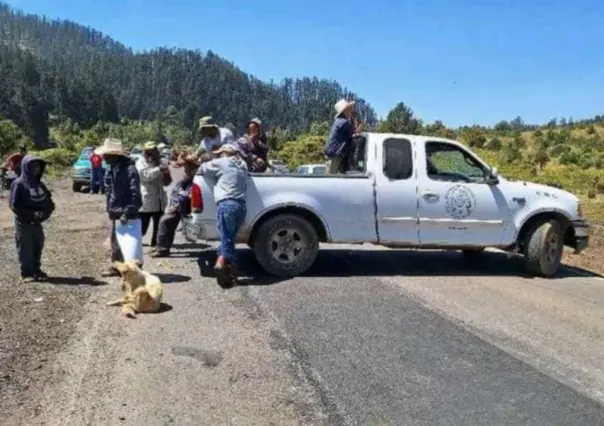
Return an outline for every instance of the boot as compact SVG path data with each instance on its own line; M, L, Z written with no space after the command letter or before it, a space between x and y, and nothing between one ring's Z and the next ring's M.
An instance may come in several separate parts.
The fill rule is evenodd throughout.
M223 288L231 288L233 285L233 281L231 276L228 270L228 267L226 263L226 259L222 256L218 256L217 260L215 264L214 269L218 285Z

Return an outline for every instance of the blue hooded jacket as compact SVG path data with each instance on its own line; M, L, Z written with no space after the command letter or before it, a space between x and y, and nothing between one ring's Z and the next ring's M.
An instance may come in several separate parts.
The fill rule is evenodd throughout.
M29 223L40 223L48 219L55 209L55 205L50 192L41 180L46 167L46 162L40 158L30 155L26 155L21 162L21 175L12 183L11 187L10 202L9 206L16 216L18 220ZM40 172L39 176L34 176L34 165L36 161L40 164Z

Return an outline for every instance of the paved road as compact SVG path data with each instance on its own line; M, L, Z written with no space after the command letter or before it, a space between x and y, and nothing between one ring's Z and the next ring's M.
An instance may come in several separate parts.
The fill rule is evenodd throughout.
M98 294L70 347L56 362L55 374L62 379L62 386L47 389L37 417L25 424L104 425L338 424L455 425L604 425L604 287L604 280L568 272L551 281L524 277L521 263L498 253L489 253L472 265L455 252L397 252L371 247L326 247L308 275L283 282L263 277L249 251L242 251L244 269L251 278L240 287L226 292L217 287L209 271L214 257L207 249L198 261L199 247L189 247L169 260L147 261L148 269L160 273L166 284L166 312L126 321L117 309L104 307L104 302L115 297L119 289L115 281Z
M310 276L261 287L249 287L242 290L246 296L262 306L266 314L275 318L292 351L323 394L333 419L344 424L378 424L473 425L484 424L587 425L604 424L604 399L604 281L565 272L560 278L551 280L524 278L521 263L498 253L487 253L480 265L470 265L457 253L433 252L397 252L372 248L366 251L336 249L323 252ZM254 270L253 260L249 258L249 268Z

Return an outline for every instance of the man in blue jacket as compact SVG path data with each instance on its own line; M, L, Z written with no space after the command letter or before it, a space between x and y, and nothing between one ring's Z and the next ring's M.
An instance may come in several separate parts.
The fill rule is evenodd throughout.
M109 167L105 175L107 210L109 217L112 222L111 247L111 262L124 260L115 235L115 225L118 220L124 223L130 220L139 218L139 211L142 205L139 174L132 159L130 159L123 148L121 140L112 138L107 138L101 147L97 148L97 152L103 156ZM119 272L111 266L101 273L103 277L120 276Z
M353 136L363 130L361 125L356 129L352 120L355 102L349 102L344 99L340 99L335 105L336 115L329 134L328 139L324 147L324 155L329 159L329 174L345 173L348 167L348 157L351 151Z
M15 215L15 238L20 268L22 282L44 281L49 277L41 268L41 258L44 245L44 234L42 223L50 217L55 208L50 192L41 180L46 167L45 161L35 156L27 155L21 160L21 175L11 184L10 207Z

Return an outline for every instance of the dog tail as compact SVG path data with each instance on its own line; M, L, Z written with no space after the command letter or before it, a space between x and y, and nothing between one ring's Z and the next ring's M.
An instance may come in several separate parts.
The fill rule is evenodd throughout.
M123 299L119 299L114 301L108 302L107 301L107 306L119 306L124 304L125 302L125 300Z

